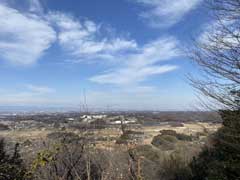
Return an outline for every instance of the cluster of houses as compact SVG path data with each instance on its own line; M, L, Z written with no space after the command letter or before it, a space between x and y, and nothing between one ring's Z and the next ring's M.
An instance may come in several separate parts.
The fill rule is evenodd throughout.
M105 125L114 126L114 125L129 124L137 124L138 122L136 118L134 117L126 117L122 115L117 115L95 114L89 114L77 116L76 115L72 116L68 114L67 116L63 114L61 115L58 114L57 117L55 114L54 116L50 115L42 115L20 116L12 116L8 118L0 119L0 124L1 124L5 125L10 127L8 128L12 130L33 129L48 129L60 127L66 127L66 128L72 125L79 124L94 124L96 121L99 125L99 122Z

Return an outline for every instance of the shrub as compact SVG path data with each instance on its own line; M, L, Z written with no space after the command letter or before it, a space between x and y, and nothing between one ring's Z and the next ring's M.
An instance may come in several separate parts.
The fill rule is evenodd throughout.
M138 140L140 136L141 138L144 134L143 132L128 130L127 131L123 131L125 132L116 140L116 144L127 144L135 140Z
M176 136L177 134L177 132L173 130L162 130L158 132L162 133L160 134L163 135L167 135Z
M116 149L115 151L109 151L105 149L98 149L92 148L84 144L63 144L51 146L39 152L32 166L32 173L35 180L74 180L85 180L89 179L94 180L100 180L105 179L109 180L122 179L130 180L129 173L128 154L124 151Z
M159 171L159 175L160 179L169 180L189 180L191 177L191 170L188 166L188 162L180 155L172 154L168 157L165 157L164 161L163 161L161 170Z
M176 137L178 140L185 141L192 141L193 139L194 138L190 135L183 134L177 133Z
M128 142L130 139L131 138L129 133L125 133L125 132L116 140L116 144L128 144Z
M149 145L142 145L128 151L131 158L133 163L134 163L131 168L132 172L134 178L131 179L144 179L158 180L159 178L158 171L159 173L160 167L159 165L163 157L163 152L159 149L153 146Z
M0 141L0 180L26 180L26 178L25 176L27 171L26 170L23 164L23 162L19 153L19 144L16 144L14 148L14 150L12 154L8 154L6 151L5 146L5 142L2 138Z
M175 151L170 153L168 152L161 151L160 149L150 145L142 145L130 150L129 149L129 153L136 165L140 165L140 167L139 166L135 166L135 173L139 173L138 169L140 168L140 170L142 179L157 180L161 179L162 180L186 180L190 179L191 175L191 170L188 165L191 159L191 157L186 157L186 154L188 154L188 149L186 150L175 152Z
M197 132L196 135L197 139L198 138L202 136L207 136L209 134L205 132Z
M158 135L154 137L151 143L155 146L160 148L164 150L170 150L174 149L175 146L174 145L177 141L176 137L169 135Z
M32 172L33 178L37 180L47 179L61 179L65 180L82 179L94 179L98 180L101 176L101 169L97 163L91 158L85 149L84 144L77 144L79 145L74 144L68 145L70 144L61 143L63 144L51 146L50 148L40 151L37 156L32 165Z
M240 120L240 110L236 111L221 111L221 115L223 120L223 127L217 131L217 133L213 136L212 141L212 147L205 147L198 157L194 158L190 166L192 170L193 174L193 180L212 179L231 180L240 179Z
M135 157L140 158L142 156L147 159L152 160L150 161L160 162L160 161L162 157L162 153L159 149L154 147L155 146L149 145L143 145L139 146L135 147L137 148L131 149L130 148L129 153Z
M128 140L126 139L122 139L121 137L117 139L115 143L118 144L126 144L124 145L128 144Z
M47 136L47 138L51 139L55 141L58 141L66 143L78 143L80 141L80 137L76 134L71 132L51 132L53 133L49 133Z
M162 130L160 131L161 135L166 135L175 136L178 140L185 141L192 141L193 139L193 137L185 134L181 134L176 132L177 131L171 130Z
M172 127L184 127L184 124L180 122L169 122L168 124Z
M22 145L25 146L31 146L32 144L32 142L28 139L24 141Z
M10 130L10 129L7 125L3 124L0 124L0 130L3 131Z

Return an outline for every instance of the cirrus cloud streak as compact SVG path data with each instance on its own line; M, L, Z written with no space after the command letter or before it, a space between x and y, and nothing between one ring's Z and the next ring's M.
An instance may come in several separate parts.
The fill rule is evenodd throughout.
M159 63L163 63L164 61L174 59L172 58L180 56L180 53L177 47L178 42L175 38L169 37L164 37L166 38L161 38L149 43L144 46L136 53L121 57L125 62L123 66L115 68L109 72L104 73L90 78L91 81L96 82L102 84L113 84L117 85L128 84L132 84L141 82L145 80L149 77L153 75L157 75L169 72L177 69L179 67L175 65L164 64L166 65L159 65Z
M20 64L27 65L35 63L44 53L51 45L55 41L56 37L56 33L53 29L49 24L49 23L44 20L38 16L31 14L24 14L19 12L19 11L1 4L0 5L0 22L1 26L0 31L0 57L3 59L15 64Z
M139 16L145 20L151 27L158 28L169 27L177 23L183 19L188 12L189 12L198 6L202 0L151 0L132 0L139 4L140 4L146 8L145 12L141 12Z

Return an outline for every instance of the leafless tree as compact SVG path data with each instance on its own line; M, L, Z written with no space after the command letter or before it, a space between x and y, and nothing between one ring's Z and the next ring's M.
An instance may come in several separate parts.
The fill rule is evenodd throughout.
M191 76L190 79L191 84L205 96L209 98L215 104L217 108L225 108L235 110L240 108L240 0L206 0L207 6L210 10L213 20L211 27L207 27L206 30L199 39L195 41L195 46L191 49L190 58L200 67L202 78L195 78Z

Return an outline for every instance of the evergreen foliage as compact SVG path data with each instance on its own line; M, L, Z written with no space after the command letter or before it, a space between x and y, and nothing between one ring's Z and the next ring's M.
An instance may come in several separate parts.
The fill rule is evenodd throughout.
M1 139L0 142L0 180L25 180L26 169L25 168L19 152L19 144L16 144L14 148L14 150L12 154L10 154L6 152L5 143L3 139Z
M236 180L240 179L240 110L232 111L226 110L220 112L223 120L223 127L217 131L213 139L213 146L210 148L206 148L200 153L199 157L195 158L194 159L191 164L191 167L193 175L193 180L215 179L220 180Z

